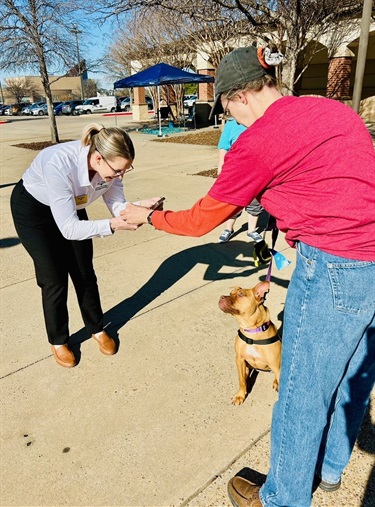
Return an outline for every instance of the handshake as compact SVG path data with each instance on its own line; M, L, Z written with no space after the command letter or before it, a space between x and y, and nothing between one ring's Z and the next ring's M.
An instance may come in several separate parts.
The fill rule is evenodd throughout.
M158 210L162 210L165 197L155 197L142 200L135 203L128 203L125 209L120 212L120 216L110 219L110 225L113 232L117 230L135 230L143 224L148 222L148 217L152 211Z

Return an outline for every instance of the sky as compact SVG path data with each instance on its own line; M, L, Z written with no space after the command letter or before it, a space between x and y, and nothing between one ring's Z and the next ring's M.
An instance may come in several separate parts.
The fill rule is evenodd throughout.
M85 58L90 61L100 58L104 53L107 47L110 43L110 35L115 24L113 21L109 21L100 28L90 25L90 31L80 35L82 48L84 47L84 49L80 49L80 54L81 58ZM108 78L106 74L98 69L100 72L89 72L87 77L99 81L100 86L104 88L112 88L113 83L113 79ZM22 76L27 75L33 75L31 71L27 70L14 69L14 71L4 71L0 68L0 82L2 87L5 88L5 78Z

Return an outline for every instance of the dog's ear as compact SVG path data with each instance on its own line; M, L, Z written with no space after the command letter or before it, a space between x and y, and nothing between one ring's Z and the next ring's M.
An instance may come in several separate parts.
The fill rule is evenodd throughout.
M253 290L255 296L257 300L263 300L266 294L269 292L270 288L270 283L267 281L263 282L261 282L256 285Z

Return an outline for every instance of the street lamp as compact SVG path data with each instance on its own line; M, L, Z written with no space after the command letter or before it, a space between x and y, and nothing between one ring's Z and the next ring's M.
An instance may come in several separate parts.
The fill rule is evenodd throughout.
M79 48L78 34L79 34L83 33L78 29L78 26L75 22L73 25L72 33L74 33L76 38L76 44L78 63L78 69L80 80L81 95L81 99L84 100L84 96L83 77L83 69L81 72L81 62Z

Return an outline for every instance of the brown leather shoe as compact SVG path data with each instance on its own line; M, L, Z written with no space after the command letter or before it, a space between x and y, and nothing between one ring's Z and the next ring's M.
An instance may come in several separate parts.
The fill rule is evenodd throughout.
M93 338L98 342L100 350L103 354L108 355L112 355L116 354L117 350L117 347L115 341L104 331L103 331L99 334L99 338L93 334L92 337Z
M255 485L249 481L239 476L234 476L228 483L228 494L232 504L235 507L263 507L260 499L259 494L260 486Z
M55 361L61 366L68 368L70 368L76 366L77 362L75 357L73 353L70 349L68 345L65 344L56 349L54 345L51 345L51 347Z

